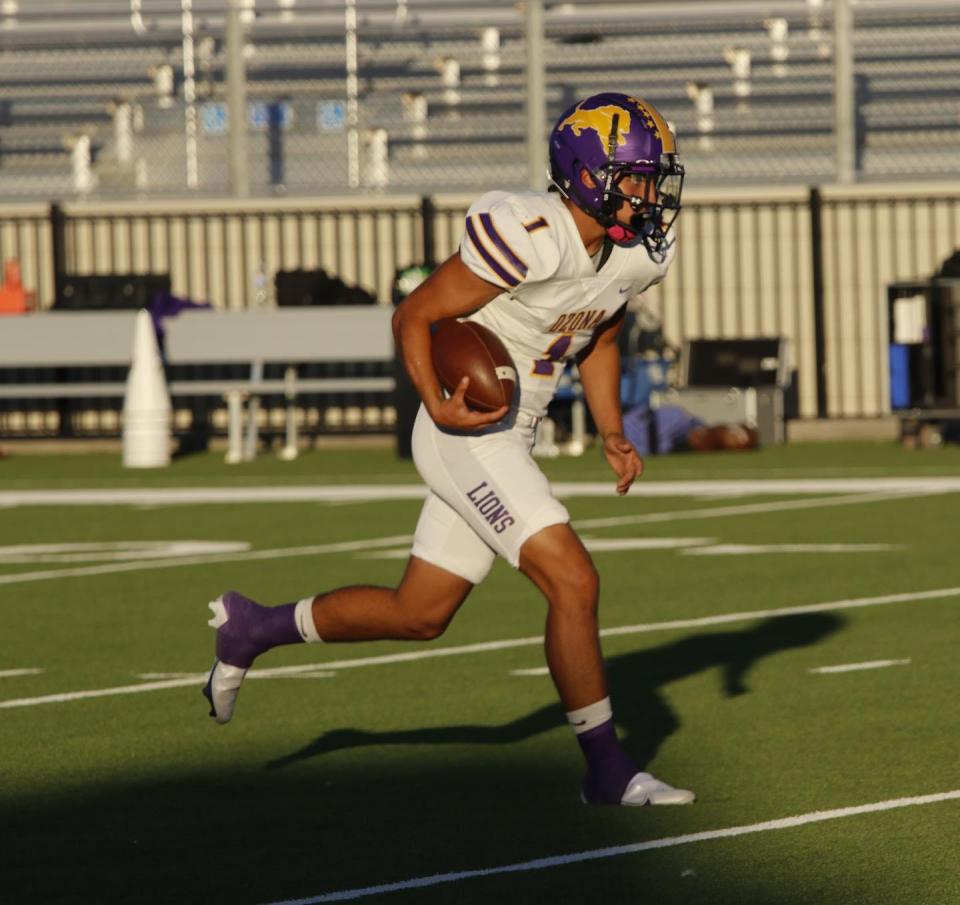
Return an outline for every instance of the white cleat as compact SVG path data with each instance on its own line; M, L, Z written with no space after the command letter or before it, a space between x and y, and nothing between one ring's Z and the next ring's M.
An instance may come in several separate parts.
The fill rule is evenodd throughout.
M208 626L217 629L227 622L228 617L222 596L208 603L208 607L212 611L213 615L207 622Z
M240 688L248 669L231 666L217 659L212 669L203 692L210 704L210 716L214 717L217 723L224 724L231 720Z
M237 667L224 662L219 658L221 642L219 638L219 629L228 622L229 615L222 596L208 604L213 615L207 624L218 632L218 656L209 675L206 685L202 690L210 705L209 715L222 725L229 722L232 717L240 687L247 672L247 668Z
M657 779L649 773L639 772L631 779L621 799L621 804L628 806L659 805L684 805L693 803L697 797L692 791L674 788Z

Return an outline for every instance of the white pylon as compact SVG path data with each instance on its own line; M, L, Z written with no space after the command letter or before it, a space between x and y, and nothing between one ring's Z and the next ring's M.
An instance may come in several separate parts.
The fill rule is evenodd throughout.
M123 466L130 468L151 468L168 466L170 461L171 423L172 407L160 356L152 318L146 309L141 309L137 314L134 331L131 364L126 383L123 412Z

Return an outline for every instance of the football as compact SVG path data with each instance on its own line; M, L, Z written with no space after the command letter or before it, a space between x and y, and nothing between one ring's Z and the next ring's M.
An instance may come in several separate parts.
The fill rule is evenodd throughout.
M482 412L492 412L512 402L517 382L517 373L509 352L497 335L484 326L474 322L445 318L435 324L432 339L432 362L442 387L452 395L463 376L470 379L465 395L465 401L470 408Z

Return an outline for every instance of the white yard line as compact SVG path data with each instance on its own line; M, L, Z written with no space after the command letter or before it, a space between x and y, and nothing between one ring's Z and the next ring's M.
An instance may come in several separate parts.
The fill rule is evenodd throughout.
M596 538L581 534L581 539L588 550L592 552L617 552L679 550L686 552L686 548L713 543L714 538L695 537L673 538L669 537L625 538ZM409 546L404 548L381 550L359 554L363 559L406 559L410 554Z
M188 678L183 678L132 685L53 694L28 698L0 701L0 709L35 706L56 703L63 703L96 698L149 692L174 688L199 685L196 675Z
M350 901L360 898L414 889L431 887L485 877L549 869L648 851L753 834L789 829L822 822L911 807L923 806L960 799L960 789L944 792L893 799L854 806L814 812L761 822L650 840L629 844L576 852L483 868L436 874L372 886L344 890L312 896L275 902L270 905L321 905L328 902Z
M607 637L719 625L782 616L960 597L960 587L834 601L774 609L747 611L696 618L607 628L600 631L601 637ZM264 678L289 676L316 671L327 671L410 662L442 657L458 656L539 645L543 643L542 635L470 644L444 648L440 647L369 657L298 665L251 671L248 677ZM201 684L206 678L206 673L133 685L62 693L38 697L0 701L0 709L24 707L118 695L133 694Z
M681 550L682 555L704 556L782 554L817 553L838 554L885 552L902 549L903 545L891 544L785 544L763 545L739 544L718 544Z
M41 674L44 669L36 668L22 668L18 669L14 669L0 670L0 678L7 678Z
M597 538L585 536L581 538L588 550L596 552L609 552L683 549L713 542L713 538L690 537L682 538L661 537L639 538Z
M119 563L15 573L0 575L0 586L37 581L102 575L145 570L174 568L240 560L258 559L262 560L345 552L359 552L386 548L399 544L405 545L402 550L385 550L375 558L398 559L408 556L412 534L393 537L298 547L272 549L247 552L198 555L160 560L141 560ZM586 519L573 522L577 528L597 528L636 524L672 522L734 515L784 511L790 509L804 509L885 501L905 497L904 490L891 493L874 493L840 497L829 497L725 507L711 507L693 510L642 514L610 518ZM927 489L918 493L925 495L949 491Z
M910 658L905 659L894 659L870 661L858 663L809 668L808 672L816 674L826 674L843 673L855 671L877 669L900 665L908 665L912 662Z
M47 490L10 490L0 492L0 507L33 506L122 506L230 504L244 503L367 502L423 499L427 488L420 484L372 484L368 485L304 485L300 486L129 488ZM630 489L634 497L716 497L752 495L780 495L834 493L875 493L879 491L911 494L960 492L960 477L943 476L939 477L798 479L754 479L682 481L640 481ZM551 486L558 498L615 496L615 483L610 480L599 482L557 482Z
M218 555L226 553L242 553L250 550L250 544L244 541L186 540L125 540L120 541L81 543L16 544L0 546L0 565L15 564L62 563L98 561L102 562L156 559L161 560L200 555Z
M156 681L174 679L189 679L193 682L199 681L202 676L205 679L206 674L194 672L178 671L176 672L151 672L135 674L135 678L146 681ZM254 675L251 672L250 676Z
M637 625L602 629L600 635L606 637L655 630L670 630L710 626L763 618L851 609L900 603L933 600L960 596L960 586L920 592L911 592L862 598L857 598L774 609L740 612L693 619L676 620L657 623L652 626Z
M327 678L334 677L337 673L324 669L308 668L300 672L275 676L264 670L253 670L245 677L249 679L286 678ZM191 684L195 684L201 681L206 682L207 673L185 672L173 672L167 673L155 672L136 674L136 678L149 681L159 681L171 679L189 679Z
M318 670L289 676L283 678L296 679L332 678L336 676L336 672Z
M0 575L0 585L4 585L43 580L172 568L221 562L237 561L262 560L367 550L404 543L409 545L413 539L412 534L372 539L297 547L172 558L168 560L147 560L63 569L16 573Z
M338 485L199 487L77 489L4 491L0 493L0 508L24 506L165 506L255 503L368 502L384 500L422 499L427 493L425 485L412 483L408 485Z
M579 520L574 523L577 528L600 528L676 521L686 519L705 519L739 515L850 505L886 501L908 497L932 495L947 492L942 490L899 491L872 493L860 493L848 496L836 496L725 506L718 506L694 510L682 510L612 517Z

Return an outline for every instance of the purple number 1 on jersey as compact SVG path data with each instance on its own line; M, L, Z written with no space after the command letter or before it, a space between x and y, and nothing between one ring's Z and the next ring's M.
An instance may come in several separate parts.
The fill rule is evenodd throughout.
M572 342L573 334L565 333L558 337L550 346L543 357L533 362L532 375L542 377L553 377L555 364L563 360Z

